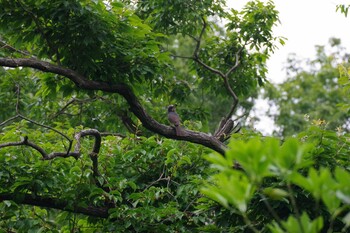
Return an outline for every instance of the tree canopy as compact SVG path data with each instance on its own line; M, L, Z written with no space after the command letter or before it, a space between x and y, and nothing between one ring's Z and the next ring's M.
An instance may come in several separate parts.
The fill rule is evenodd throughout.
M317 123L324 122L328 129L339 130L343 132L349 132L350 128L349 113L347 108L342 106L349 101L349 97L347 91L342 88L342 83L338 80L341 71L339 68L349 63L349 55L341 44L341 40L334 38L330 38L328 46L316 46L316 58L303 60L298 59L296 54L291 54L287 62L286 67L288 78L282 84L274 86L269 84L266 89L266 95L269 99L271 104L279 107L276 113L270 113L274 118L280 132L276 133L286 136L297 134L307 127L308 121Z
M189 1L183 11L182 1L175 1L164 8L163 3L157 1L144 3L89 1L2 1L1 27L2 32L3 54L0 64L5 67L29 67L43 72L35 75L40 80L38 90L46 98L63 97L88 89L91 97L99 91L105 95L118 94L116 107L121 109L120 115L125 118L136 117L146 129L170 138L175 136L172 129L161 124L163 119L155 116L165 110L154 106L165 106L173 102L180 103L187 99L196 99L195 106L182 107L188 111L185 119L193 113L198 118L210 109L200 108L203 104L199 95L203 96L207 93L215 93L214 103L223 99L231 99L230 107L220 114L224 119L221 125L232 129L230 117L235 113L239 97L249 95L257 86L262 84L266 73L265 60L277 45L273 44L278 38L273 37L271 30L278 20L277 13L272 3L250 2L241 12L235 11L226 12L221 1L203 1L202 5L194 1ZM214 136L188 131L179 139L201 144L223 153L223 128L218 128ZM171 47L175 47L179 40L171 37L189 38L192 42L185 54L175 54ZM187 75L176 71L175 63L178 58L186 59ZM213 19L224 19L228 22L222 30ZM218 124L221 119L210 119ZM170 14L174 18L167 18Z
M296 232L347 231L350 225L349 210L349 136L346 131L341 134L326 126L326 121L305 124L299 128L291 127L283 120L279 121L285 138L263 137L260 133L244 128L244 119L249 113L261 88L266 82L266 61L279 45L284 45L284 38L273 36L272 29L279 22L278 13L272 1L250 1L241 9L227 9L224 0L119 1L109 0L0 0L0 105L3 110L0 115L0 232ZM316 76L320 85L314 90L316 95L323 95L326 109L335 102L342 105L342 111L348 109L347 96L336 92L342 87L348 92L348 58L344 57L339 74L335 69L334 63L339 61L330 56L320 47L314 72L297 72L290 82L315 88L312 82ZM278 88L286 88L286 95L296 91L291 84L271 89L270 94L281 108L280 117L295 106L286 100ZM175 105L182 122L183 134L177 135L175 129L167 120L167 105ZM339 124L348 118L336 107L334 117ZM329 85L334 89L330 96L321 87ZM299 98L299 103L315 100ZM342 75L337 86L337 74Z

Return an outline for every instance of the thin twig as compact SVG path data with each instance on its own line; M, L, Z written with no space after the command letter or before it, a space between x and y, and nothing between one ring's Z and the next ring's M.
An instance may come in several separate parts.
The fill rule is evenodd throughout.
M195 56L194 60L205 68L213 73L217 74L218 75L224 79L225 79L225 73L224 75L221 71L214 68L208 65L201 60L197 57L197 59Z
M69 144L68 151L67 149L66 155L68 156L70 152L70 150L72 146L72 140L66 135L54 128L37 122L26 117L18 113L19 111L18 105L19 99L20 98L17 98L17 102L16 109L17 115L13 117L12 117L5 121L0 124L0 126L2 126L6 124L11 121L16 120L14 119L20 118L29 122L33 124L37 125L41 127L46 128L53 131L57 133L63 137L68 140ZM17 88L19 89L19 87ZM19 90L17 91L19 92ZM19 97L19 94L18 95Z
M124 134L118 133L105 132L101 132L100 134L102 137L109 136L114 136L124 138L126 137Z
M193 60L193 56L185 56L173 54L170 55L174 58L178 58L185 59Z
M197 40L195 41L197 41L196 46L194 53L194 57L197 58L198 58L199 54L199 51L203 35L204 35L207 25L206 20L205 21L204 17L202 17L203 26L201 30L200 34Z
M296 203L296 201L293 195L293 191L292 190L291 185L288 181L287 184L287 186L289 195L293 209L297 219L300 229L302 233L305 233L303 226L301 221L300 214L298 207Z
M253 225L246 213L242 213L242 216L244 221L250 230L251 230L255 233L259 233L259 232Z
M194 40L194 41L198 42L198 39L194 36L190 34L185 34L188 36Z
M153 181L147 186L146 187L144 190L146 190L150 187L156 183L160 182L158 181L167 180L168 182L169 178L167 177L163 177L164 173L164 171L162 171L162 172L157 180Z
M19 114L19 107L20 93L20 85L18 84L16 84L17 89L16 92L17 96L16 105L16 114Z
M69 107L69 106L75 102L75 98L72 99L65 104L58 112L51 117L49 118L52 119L63 113L65 109Z
M56 117L61 114L63 114L66 109L71 105L75 103L81 104L95 101L97 100L97 97L90 98L86 99L78 99L74 97L66 103L58 112L51 117L50 118L52 119Z
M202 29L198 38L196 41L196 46L193 55L193 60L195 61L206 69L218 75L223 79L225 88L233 98L233 103L229 113L227 115L225 119L226 121L230 119L238 104L238 98L236 94L230 86L228 77L239 65L240 64L239 59L239 55L240 53L243 49L243 47L239 49L235 55L235 63L225 74L221 71L210 66L204 62L199 58L199 54L202 37L203 37L207 24L204 18L202 16L203 25Z
M259 194L265 205L269 211L276 221L280 227L282 227L283 230L286 230L281 221L281 220L277 214L271 206L269 202L268 202L266 197L262 194Z
M16 116L10 118L6 120L1 123L0 122L0 127L7 124L8 123L18 118L20 118L20 115L16 115Z
M3 41L0 41L1 50L2 49L7 49L12 51L15 52L19 53L26 56L30 56L33 57L29 52L16 49L16 48L8 44Z
M233 121L238 121L240 119L244 117L246 117L250 114L249 113L245 113L241 115L236 117Z
M239 55L241 51L242 51L244 47L243 46L236 52L235 57L235 64L229 69L225 75L227 77L238 67L240 63L239 59Z
M207 24L204 18L202 16L203 26L201 30L200 34L197 40L196 41L196 45L195 49L193 53L193 60L195 61L210 71L214 73L220 75L218 76L224 77L224 74L220 71L216 69L211 67L199 59L199 53L202 39L205 32L205 30L207 26Z
M20 114L18 114L18 117L23 119L31 123L42 127L45 128L49 129L57 133L68 140L70 143L71 139L70 138L61 132L54 128L46 125L44 125L28 118Z

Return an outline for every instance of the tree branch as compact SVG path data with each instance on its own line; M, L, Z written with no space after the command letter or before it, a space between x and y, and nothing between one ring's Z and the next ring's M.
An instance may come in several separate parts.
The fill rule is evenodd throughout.
M195 39L196 43L196 45L195 49L193 53L193 60L200 64L201 65L208 70L224 78L225 76L222 72L216 69L211 67L202 61L200 60L199 56L199 52L203 35L204 35L205 30L207 26L207 24L204 18L202 18L203 24L203 26L198 39Z
M73 157L77 159L81 156L81 138L87 136L93 136L96 138L95 139L92 151L90 152L90 156L94 155L93 156L93 170L95 175L99 174L97 166L97 156L99 152L101 144L101 136L99 132L97 130L93 129L89 129L87 130L83 130L76 134L75 137L77 141L74 152L53 152L49 154L42 148L36 144L30 141L29 141L27 136L24 137L22 141L16 142L9 142L1 144L0 143L0 148L2 148L14 146L21 146L23 145L28 146L36 150L42 155L42 159L45 160L49 160L53 159L57 157L62 157L64 158L69 157Z
M10 200L15 202L18 204L25 204L29 205L42 207L47 208L52 208L56 209L75 213L79 213L90 216L104 218L108 218L109 214L108 213L109 207L98 207L92 206L82 207L76 206L72 209L69 205L68 201L46 197L34 196L30 194L7 193L0 193L0 202L6 200ZM19 195L22 198L18 198Z
M29 141L27 136L25 136L22 141L16 142L9 142L1 144L0 143L0 148L15 146L27 145L27 146L31 147L36 150L41 154L43 158L47 157L47 153L40 147L33 143Z
M240 64L239 59L239 55L242 50L244 47L241 48L236 52L235 57L235 63L225 74L221 71L210 66L201 60L199 56L200 49L202 37L203 37L207 24L206 20L202 17L203 25L203 26L199 36L198 39L193 38L196 42L196 46L193 55L193 60L211 72L218 75L223 79L225 88L232 97L233 99L233 103L229 112L224 119L220 124L220 129L219 127L216 131L215 136L220 139L225 138L230 135L218 134L216 134L225 131L227 131L227 129L232 132L233 131L229 129L229 127L233 127L232 121L231 118L233 114L237 107L239 100L236 94L231 87L229 83L229 76L239 65ZM223 128L225 127L226 129Z
M120 118L122 122L129 132L134 133L132 134L140 135L140 133L136 125L133 121L130 116L129 117L126 111L121 111L121 112L117 114Z
M42 160L50 160L59 157L67 158L68 157L73 157L77 160L81 155L81 138L88 136L92 136L95 138L93 148L89 154L90 158L92 162L93 177L96 178L101 175L98 168L98 155L100 150L101 144L101 135L98 130L92 129L89 129L81 131L75 135L76 143L74 152L59 152L54 152L47 154L44 149L32 142L28 140L27 136L24 137L22 141L16 142L9 142L0 144L0 148L8 147L13 146L21 146L23 145L28 146L38 151L42 156ZM95 182L97 186L103 189L107 192L111 191L107 186L107 188L96 179L95 178Z
M74 97L68 101L62 108L50 117L50 119L52 119L62 114L65 114L65 110L69 108L71 105L78 104L82 105L82 104L96 101L97 99L98 101L98 97L89 98L85 99L79 99Z
M42 159L45 160L50 160L57 157L75 157L76 159L81 155L74 152L69 152L67 155L67 152L55 152L48 154L46 153L44 149L34 143L30 141L29 141L27 136L25 136L22 141L16 142L9 142L1 144L0 143L0 148L2 148L14 146L21 146L23 145L28 146L36 150L42 155Z
M87 136L92 136L95 138L93 148L89 155L93 163L93 167L92 168L93 172L93 176L96 177L100 176L100 174L98 170L98 155L100 150L101 144L101 137L100 132L94 129L87 129L89 130L84 130L75 135L75 139L77 140L77 143L75 147L75 152L80 153L81 142L80 138Z
M132 112L142 123L144 127L151 131L169 138L187 141L202 145L212 149L224 155L226 149L225 145L216 138L210 135L204 133L187 130L184 130L184 135L177 136L174 129L172 127L161 124L148 115L136 96L133 92L127 85L122 83L112 84L90 80L70 69L55 65L48 62L35 59L17 58L19 59L4 58L0 58L0 66L13 67L13 68L20 67L29 67L43 71L61 75L69 79L82 89L91 90L99 90L112 93L117 93L124 97L128 103Z
M1 45L0 49L7 49L14 52L27 56L32 56L29 52L25 51L19 50L8 44L1 40L1 36L0 38L0 47Z
M49 126L45 125L42 124L32 120L20 114L15 115L17 116L12 117L5 121L1 123L0 122L0 126L2 126L6 124L11 121L16 120L14 119L20 118L38 126L49 129L55 132L65 138L70 142L72 142L71 141L68 136L67 136L61 132L57 130L56 129ZM16 105L16 111L18 110Z

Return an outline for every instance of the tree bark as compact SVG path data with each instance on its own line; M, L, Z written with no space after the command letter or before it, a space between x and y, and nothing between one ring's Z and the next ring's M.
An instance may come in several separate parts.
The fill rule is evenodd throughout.
M108 213L109 207L96 207L92 206L82 207L77 206L72 208L68 207L68 202L64 200L50 198L46 197L34 196L30 194L24 194L4 193L0 193L0 202L3 202L5 200L9 200L13 201L18 204L23 204L41 207L50 208L82 214L95 217L104 218L108 218L109 214Z

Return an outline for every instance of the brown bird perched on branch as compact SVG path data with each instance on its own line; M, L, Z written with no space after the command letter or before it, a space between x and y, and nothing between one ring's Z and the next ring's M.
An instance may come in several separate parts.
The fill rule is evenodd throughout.
M183 131L180 125L180 118L178 114L176 113L175 106L173 105L169 105L168 108L168 118L169 122L173 124L175 127L176 134L177 136L181 136L183 135Z

